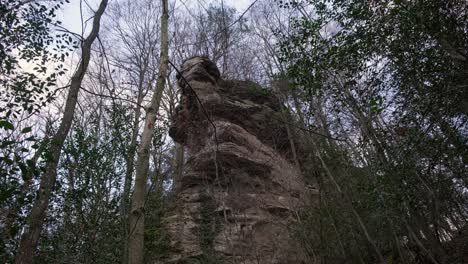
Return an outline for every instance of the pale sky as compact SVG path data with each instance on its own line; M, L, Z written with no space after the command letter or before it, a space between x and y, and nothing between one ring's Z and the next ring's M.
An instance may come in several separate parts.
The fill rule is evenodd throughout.
M70 3L64 5L63 11L58 15L58 19L63 22L63 26L74 33L81 34L82 28L81 30L80 0L71 0ZM237 9L239 15L244 12L244 11L254 0L224 0L224 4L233 7ZM199 2L206 6L212 3L221 3L221 0L169 0L170 4L176 2L176 7L180 6L183 8L182 2L188 5L197 5ZM90 17L89 9L84 1L82 1L83 13L84 20ZM101 1L97 0L88 0L87 2L94 8L92 9L97 9L98 3ZM117 0L110 0L110 3Z

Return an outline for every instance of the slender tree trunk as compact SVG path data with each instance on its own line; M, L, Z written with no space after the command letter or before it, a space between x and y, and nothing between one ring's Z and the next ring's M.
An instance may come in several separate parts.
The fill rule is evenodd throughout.
M305 135L305 132L303 135L303 140L306 144L307 148L314 150L316 158L317 157L326 173L338 192L338 193L342 194L348 204L349 202L349 207L356 218L357 221L366 238L371 245L374 249L376 253L380 263L384 263L384 259L380 251L375 242L369 233L366 226L361 217L352 204L351 199L346 192L344 192L331 171L323 159L321 153L317 150L319 150L319 145L315 140L313 135ZM293 99L295 104L296 110L299 116L303 118L303 113L301 112L299 104L297 99L294 94ZM305 119L303 123L305 129ZM322 129L326 128L323 124ZM322 118L326 118L323 115Z
M302 169L301 168L299 161L297 157L297 151L296 144L294 138L294 136L292 132L290 123L287 121L290 119L289 112L287 114L286 111L281 110L280 115L281 119L285 126L291 150L292 158L295 164L298 169ZM283 87L280 81L279 82L275 82L272 86L275 91L280 102L285 105L286 109L288 109L288 106L286 105L287 101L287 97L283 92L282 90L286 90L287 88L288 87Z
M99 32L101 18L107 6L108 0L102 0L96 13L93 20L93 26L89 35L82 44L82 54L81 63L71 79L70 88L67 98L63 117L57 133L52 137L50 151L52 155L52 160L48 161L46 165L46 170L41 179L37 196L30 213L28 217L28 223L21 237L18 251L15 262L17 264L27 264L32 263L35 249L38 243L44 219L45 219L50 196L56 181L58 163L63 145L71 126L73 120L75 109L77 103L79 90L84 76L87 70L91 55L91 47Z
M149 168L150 148L157 115L161 103L162 95L165 85L165 81L168 70L168 0L162 0L161 31L161 47L159 71L156 88L146 113L145 122L138 152L138 157L136 163L136 171L134 191L132 197L132 202L131 211L129 215L129 229L128 252L129 256L128 261L129 264L139 264L143 263L145 214L144 209L145 203L146 185Z
M223 61L222 68L222 76L226 76L228 72L228 67L227 69L228 62L229 42L229 29L227 28L226 21L226 16L224 6L224 1L221 2L222 14L222 24L223 32L221 36L221 49Z
M122 223L124 232L124 243L122 263L128 263L128 234L129 236L128 214L130 202L130 192L131 188L134 165L135 157L135 152L137 145L137 140L139 128L139 121L141 114L141 110L140 105L143 100L143 93L141 87L140 87L137 101L138 105L135 110L135 114L133 124L133 128L131 141L128 152L127 156L126 165L126 172L124 181L123 194L120 210L121 210Z

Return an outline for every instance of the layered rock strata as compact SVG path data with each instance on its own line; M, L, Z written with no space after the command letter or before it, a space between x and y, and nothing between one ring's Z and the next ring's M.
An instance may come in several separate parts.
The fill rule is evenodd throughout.
M182 92L180 101L169 133L172 138L186 147L188 157L171 212L166 220L174 251L165 263L238 263L253 264L306 263L305 258L299 245L291 237L288 227L297 220L297 213L305 199L304 183L299 170L290 159L290 147L287 135L280 115L281 105L277 99L255 83L247 81L223 81L215 64L203 57L194 57L184 62L177 77Z

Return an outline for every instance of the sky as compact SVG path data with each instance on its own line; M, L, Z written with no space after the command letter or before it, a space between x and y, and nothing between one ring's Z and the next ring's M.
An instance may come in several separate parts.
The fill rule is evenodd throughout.
M80 8L80 0L71 0L70 3L64 5L64 7L61 13L59 13L58 18L63 23L64 27L73 32L78 34L82 33L81 21ZM200 2L205 6L209 5L211 3L221 3L222 0L169 0L169 3L175 3L176 8L180 7L185 9L185 6L196 5ZM223 0L225 5L231 6L237 9L239 15L244 12L245 8L246 10L254 0ZM82 1L83 12L83 16L85 20L91 16L89 9L85 3L85 1ZM87 2L94 8L92 9L97 9L100 0L89 0ZM109 0L110 3L117 0Z

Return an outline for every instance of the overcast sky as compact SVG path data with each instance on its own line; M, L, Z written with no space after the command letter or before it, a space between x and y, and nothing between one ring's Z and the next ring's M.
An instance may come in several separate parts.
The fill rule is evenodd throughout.
M71 31L76 33L81 34L80 4L80 0L71 0L69 4L65 4L64 8L61 14L59 14L59 20L61 20L66 28ZM169 0L171 4L175 1L176 7L185 8L186 5L197 5L200 1L205 7L211 3L221 3L221 0ZM238 11L239 16L254 0L224 0L224 4L228 6L235 7ZM90 15L89 10L83 0L82 4L84 12L83 16L86 20ZM94 8L99 4L100 0L87 0ZM109 0L110 3L117 0ZM181 4L185 2L185 5Z

